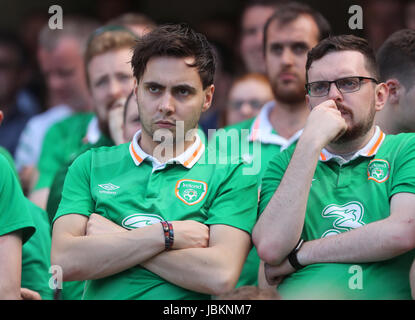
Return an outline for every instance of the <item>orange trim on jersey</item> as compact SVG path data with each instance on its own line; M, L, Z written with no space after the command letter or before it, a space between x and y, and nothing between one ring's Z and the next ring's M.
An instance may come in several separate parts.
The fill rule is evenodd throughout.
M140 163L144 160L135 152L132 142L130 145L130 148L136 160Z
M202 143L201 141L198 147L194 152L189 159L184 162L184 166L186 167L190 166L189 165L198 154L199 152L202 147Z
M327 158L325 156L321 151L320 156L322 160L322 161L326 161Z
M385 134L381 131L380 130L380 135L378 139L372 148L367 155L368 156L372 156L376 151L379 145L383 139L384 135Z

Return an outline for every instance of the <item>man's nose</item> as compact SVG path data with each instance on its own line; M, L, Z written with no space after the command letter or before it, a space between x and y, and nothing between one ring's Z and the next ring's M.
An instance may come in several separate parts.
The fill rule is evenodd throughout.
M112 79L109 84L108 92L112 97L116 97L117 98L121 96L122 91L122 87L120 83L115 79Z
M331 83L330 84L329 91L327 96L329 100L330 99L337 101L342 101L343 99L343 95L339 89L338 88L335 82Z
M288 48L284 48L281 55L281 60L283 64L288 65L292 65L294 60L294 56L293 52L289 49Z
M247 117L251 115L252 113L252 107L249 102L245 101L246 102L243 102L240 109L240 113L244 116Z
M166 92L162 98L159 105L159 111L160 111L166 114L169 113L171 113L175 111L175 107L174 98L169 92Z

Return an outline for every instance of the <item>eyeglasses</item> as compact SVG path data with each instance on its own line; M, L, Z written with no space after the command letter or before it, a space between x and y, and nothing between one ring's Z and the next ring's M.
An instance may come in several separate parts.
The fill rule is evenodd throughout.
M342 93L349 93L354 92L360 90L361 84L363 82L372 81L377 84L379 83L375 78L365 77L356 76L354 77L347 77L331 81L319 81L308 83L305 86L307 92L310 96L315 97L322 97L328 95L332 83L336 83L335 84L338 90Z
M261 109L265 102L255 99L251 99L253 100L235 100L230 102L230 106L231 108L236 110L240 110L243 104L247 103L248 104L254 109Z

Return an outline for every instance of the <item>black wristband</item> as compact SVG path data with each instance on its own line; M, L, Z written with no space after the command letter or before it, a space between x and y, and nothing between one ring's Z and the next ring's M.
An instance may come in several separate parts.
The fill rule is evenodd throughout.
M304 268L304 266L299 263L297 258L297 254L301 247L304 241L303 239L300 239L296 246L290 253L288 256L288 259L290 263L295 270L298 270Z

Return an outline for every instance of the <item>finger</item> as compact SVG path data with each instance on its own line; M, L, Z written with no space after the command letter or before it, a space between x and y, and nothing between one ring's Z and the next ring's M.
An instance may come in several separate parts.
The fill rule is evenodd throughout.
M26 288L21 288L21 298L24 300L41 300L41 297L39 293Z
M331 99L327 100L320 104L324 107L332 109L338 110L337 106L334 100Z

